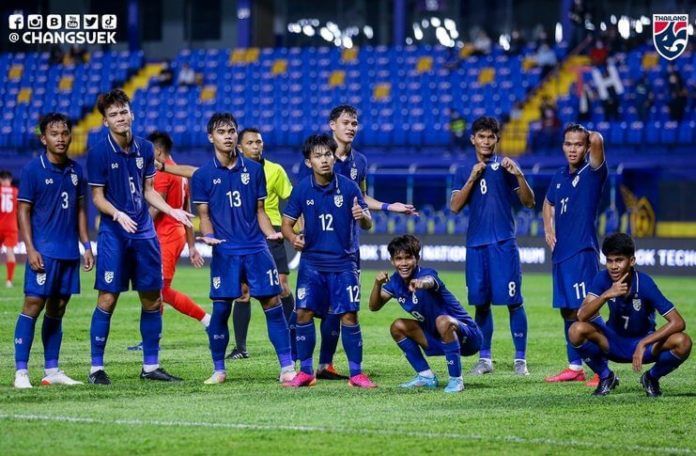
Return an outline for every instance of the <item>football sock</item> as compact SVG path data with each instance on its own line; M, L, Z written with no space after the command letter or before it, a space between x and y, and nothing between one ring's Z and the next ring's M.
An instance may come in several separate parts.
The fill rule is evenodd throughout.
M460 348L460 344L458 339L455 333L455 340L449 343L443 343L442 346L444 352L447 365L448 371L450 377L461 377L462 373L461 360Z
M251 305L249 301L238 301L240 300L234 302L232 314L235 342L236 348L242 351L246 351L246 346L248 330L251 316Z
M482 332L483 338L480 350L480 358L491 359L491 343L494 326L492 314L490 305L486 305L484 306L476 306L475 315L475 321Z
M418 375L422 376L420 377L430 378L434 378L435 376L435 374L429 369L426 370L418 372Z
M582 357L585 362L593 371L599 375L600 379L606 379L611 375L611 371L608 366L608 361L606 355L596 343L587 340L582 344L575 347Z
M293 311L290 316L288 320L288 327L290 339L290 344L292 359L293 361L297 361L298 357L297 353L296 330L297 314Z
M568 320L564 319L564 334L566 342L567 359L571 368L576 367L582 367L582 359L580 355L574 346L570 343L568 333L570 326L576 321L572 320Z
M8 262L6 263L7 275L7 280L11 282L12 281L13 281L16 262Z
M282 306L286 321L290 321L290 317L294 310L295 300L294 302L294 297L292 293L285 297L281 297Z
M337 348L340 335L341 323L340 315L328 314L322 319L320 326L321 336L319 359L319 365L327 365L332 364L334 355Z
M341 324L342 340L343 346L347 356L349 367L349 373L351 377L360 374L362 371L363 345L360 325L359 323L354 325L349 325Z
M104 363L104 353L110 329L110 322L112 314L96 307L93 313L90 330L91 356L91 365L97 367L103 367Z
M269 338L275 350L281 367L292 366L293 362L291 353L288 328L283 309L281 305L276 306L265 310L266 321Z
M404 353L406 358L415 371L419 373L425 371L429 371L430 368L420 348L416 342L409 338L405 338L397 342L397 344Z
M528 326L526 313L523 304L513 306L508 306L509 314L509 324L515 350L515 354L514 359L526 359L527 334Z
M207 313L199 306L187 295L171 288L171 279L165 279L162 294L163 301L171 306L181 313L196 319L196 320L201 321Z
M312 358L316 340L316 332L313 320L308 323L302 325L297 323L296 326L297 356L301 364L301 371L313 376L313 362Z
M36 319L20 313L16 323L14 338L15 350L15 364L17 370L23 369L27 369L30 351L33 342Z
M208 329L209 343L210 348L215 371L225 371L225 353L229 338L228 320L232 309L232 303L223 301L213 301L213 311Z
M143 364L147 366L158 366L159 360L159 343L163 327L162 320L162 316L159 309L149 311L141 309L140 330L142 339L143 351Z
M45 362L44 366L46 370L58 367L59 354L62 341L62 318L54 318L44 314L42 329L42 338L44 349L44 356Z
M657 357L657 360L653 367L648 371L650 376L656 380L670 373L680 366L685 360L674 354L671 350L661 352Z

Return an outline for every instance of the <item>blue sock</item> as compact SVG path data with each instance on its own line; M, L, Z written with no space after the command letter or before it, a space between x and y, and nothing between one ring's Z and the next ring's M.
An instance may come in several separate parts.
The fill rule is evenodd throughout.
M319 364L332 364L334 355L337 348L340 335L341 323L340 315L328 314L322 319L320 326L321 338L319 360Z
M294 310L290 315L288 322L288 327L290 339L290 346L293 363L298 360L297 350L296 335L297 314Z
M42 329L42 338L44 349L45 369L58 368L59 355L62 339L62 318L54 318L44 314Z
M312 319L309 323L303 324L296 324L296 338L298 359L300 360L301 366L301 371L309 375L313 375L313 353L316 342L316 332L314 322Z
M292 366L293 362L291 353L288 328L284 313L283 307L279 304L278 306L265 310L268 334L270 340L275 350L281 367Z
M15 359L16 369L27 369L30 352L33 341L36 319L20 313L16 324L14 337L15 349Z
M566 344L567 358L570 365L582 367L582 359L580 354L577 350L571 343L569 340L568 332L571 326L576 320L568 320L564 319L564 335L566 340Z
M159 309L150 311L141 310L140 329L143 346L143 365L155 365L159 364L159 343L162 331L162 315Z
M229 339L229 333L228 322L232 309L232 303L224 301L213 301L213 310L210 323L208 328L209 344L214 365L214 370L219 371L225 370L225 353Z
M462 375L461 359L460 348L460 343L455 333L455 341L448 343L443 343L442 346L447 364L448 371L450 377L461 377Z
M582 357L585 362L593 371L599 375L600 379L606 379L611 375L611 371L608 366L608 360L606 355L597 344L588 340L579 346L575 347Z
M475 321L479 327L483 336L483 339L479 353L479 358L484 358L491 359L491 343L494 326L492 314L490 305L486 305L484 306L476 306L475 317Z
M405 356L409 363L417 373L430 369L430 368L420 348L416 342L409 338L405 338L397 342L400 349L404 352Z
M352 326L341 324L342 340L343 346L348 359L350 377L360 374L362 371L362 365L363 351L361 329L359 323Z
M515 355L514 359L525 359L526 357L527 336L528 328L526 312L522 303L514 306L508 306L509 314L509 324L515 350Z
M684 359L680 358L670 350L661 352L657 357L657 360L653 367L648 371L650 376L656 380L670 373L679 367L684 361Z
M112 314L96 307L93 313L90 330L91 356L91 366L104 366L104 353L110 329L110 322Z

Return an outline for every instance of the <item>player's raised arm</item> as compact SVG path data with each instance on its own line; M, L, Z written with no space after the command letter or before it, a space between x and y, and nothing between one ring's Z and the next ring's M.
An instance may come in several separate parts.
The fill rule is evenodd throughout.
M369 299L369 309L372 311L379 311L392 297L382 289L382 285L388 281L389 277L387 272L382 271L377 273Z
M590 165L593 169L597 169L602 165L605 160L604 144L602 135L598 132L594 131L590 131L588 140L589 144L589 161Z
M505 170L516 178L518 187L517 194L522 204L528 208L533 208L535 205L535 199L533 191L526 180L522 171L518 164L513 160L507 157L505 157L502 161L501 165Z
M162 162L155 160L155 166L158 171L164 172L178 176L189 178L191 178L198 167L193 166L189 165L173 164L166 164Z
M388 203L382 202L364 193L364 199L369 209L374 211L379 210L388 212L401 213L408 215L412 215L417 216L419 215L415 207L415 206L398 202Z
M544 199L543 208L542 212L544 225L545 239L547 244L552 251L554 250L556 243L556 238L554 222L555 209L553 205L549 203L548 199Z
M192 225L190 219L194 215L181 209L174 209L170 207L162 197L163 196L154 189L153 180L151 177L145 179L145 185L143 195L147 202L156 209L170 216L185 226L191 227Z

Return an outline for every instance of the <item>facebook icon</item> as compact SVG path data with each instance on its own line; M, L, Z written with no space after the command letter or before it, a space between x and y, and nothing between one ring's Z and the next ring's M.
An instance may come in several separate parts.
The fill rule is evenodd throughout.
M22 29L24 28L24 16L21 14L13 14L9 16L9 28L13 30Z

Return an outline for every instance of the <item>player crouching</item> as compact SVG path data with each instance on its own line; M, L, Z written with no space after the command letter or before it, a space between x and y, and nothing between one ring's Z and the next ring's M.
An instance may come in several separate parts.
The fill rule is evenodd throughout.
M600 382L593 394L597 396L608 395L619 383L619 378L609 369L608 362L632 363L634 371L640 372L644 363L656 363L653 367L642 375L640 381L647 395L654 398L662 394L658 380L678 368L689 356L692 344L690 337L684 333L685 323L681 315L670 301L664 297L651 277L635 270L635 244L629 235L616 232L606 238L602 246L602 251L606 257L607 270L597 273L578 313L578 321L571 326L568 337L590 368L600 376ZM605 323L596 323L601 307L608 302L609 308L609 320ZM656 329L654 314L656 310L667 320L667 324Z
M404 235L394 238L388 245L391 261L396 270L390 278L386 272L378 272L370 295L369 306L371 311L378 311L392 298L396 298L404 310L412 315L414 319L398 318L392 324L390 330L393 338L417 374L412 380L400 386L404 388L436 388L439 384L437 378L431 370L421 350L428 356L445 356L449 373L449 381L444 391L448 393L455 393L464 389L460 356L470 356L478 353L482 340L482 335L477 325L451 292L445 286L434 269L419 267L421 243L417 238L411 235Z

